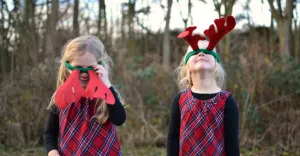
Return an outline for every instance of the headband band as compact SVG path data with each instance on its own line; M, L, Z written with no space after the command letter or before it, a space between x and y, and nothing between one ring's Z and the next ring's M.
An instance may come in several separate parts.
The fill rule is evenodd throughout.
M70 64L68 60L67 62L66 60L65 65L69 70L79 70L81 72L86 72L90 70L94 70L94 68L90 67L85 68L79 67L75 67ZM102 61L99 61L98 64L103 65Z
M220 63L220 57L216 52L205 49L197 49L199 50L190 51L185 58L185 63L186 65L190 57L199 53L202 52L206 54L209 54L214 56L218 63Z

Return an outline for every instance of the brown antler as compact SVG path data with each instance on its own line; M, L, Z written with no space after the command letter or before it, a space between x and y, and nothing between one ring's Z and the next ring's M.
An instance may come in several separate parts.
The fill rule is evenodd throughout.
M215 19L214 22L215 23L217 28L217 32L216 32L213 24L210 25L209 29L205 30L204 33L209 39L209 44L206 49L209 50L213 50L218 42L223 38L223 36L229 32L235 27L236 23L235 18L232 16L228 16L226 19L226 27L225 24L225 18L223 17L219 19Z
M205 38L199 35L192 35L192 32L198 27L194 26L192 26L185 29L187 30L183 32L178 35L178 38L182 38L191 46L193 50L197 50L199 49L198 45L198 41L201 40L205 40Z

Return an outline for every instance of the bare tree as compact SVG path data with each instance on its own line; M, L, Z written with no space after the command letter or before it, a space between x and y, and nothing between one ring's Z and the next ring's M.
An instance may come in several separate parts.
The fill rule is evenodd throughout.
M127 17L128 21L127 19L128 29L128 54L131 56L135 55L135 49L134 44L135 46L135 40L134 25L135 9L136 4L136 0L128 0L128 5L127 3L128 7Z
M298 43L300 39L300 21L298 21L299 17L299 13L296 11L295 10L294 21L294 30L295 32L293 38L294 44L293 42L294 46L294 55L297 61L299 61L300 57L299 58L300 52L299 52L300 50L300 45Z
M75 36L78 36L79 34L79 30L80 32L79 27L78 19L79 11L79 0L74 0L73 15L73 32Z
M58 20L59 14L59 1L57 0L52 0L51 3L51 12L49 13L48 14L46 29L45 38L45 49L46 55L52 59L54 58L55 50L56 31L56 25Z
M184 17L182 13L182 10L178 10L180 11L181 18L184 24L185 29L187 26L188 28L188 23L189 21L191 26L193 23L193 18L191 14L193 4L192 6L192 4L191 0L188 0L188 6L187 4L188 12L187 17ZM206 0L198 0L204 3L206 3ZM179 0L177 0L177 3L179 3Z
M291 40L291 33L292 17L294 8L293 7L293 2L294 4L295 0L286 0L285 9L282 8L282 4L280 0L277 0L276 3L277 7L278 6L277 10L274 5L274 0L268 0L271 10L271 12L278 26L278 30L280 45L280 50L281 54L285 55L290 56L291 52L292 43Z
M107 28L107 24L106 9L106 5L105 0L99 0L99 14L98 19L99 17L98 22L98 32L99 38L103 40L105 43L107 40L107 33L108 35Z
M179 9L182 21L183 21L185 29L187 26L188 28L188 22L189 20L192 24L192 20L191 11L192 5L191 0L188 0L188 13L187 17L184 17L182 13L182 11L183 10ZM179 0L177 0L177 3L179 3Z
M167 11L165 19L165 29L163 39L163 65L165 69L169 69L170 65L171 52L170 51L170 25L171 11L173 0L168 0L167 3L168 3L167 6Z
M1 17L0 20L0 32L1 36L0 41L1 46L0 47L0 58L1 62L0 67L1 74L4 75L7 73L8 73L9 63L9 53L8 48L9 40L7 35L9 30L5 25L5 23L9 22L9 19L5 18L4 14L8 12L7 5L5 1L0 1L0 11L2 19Z

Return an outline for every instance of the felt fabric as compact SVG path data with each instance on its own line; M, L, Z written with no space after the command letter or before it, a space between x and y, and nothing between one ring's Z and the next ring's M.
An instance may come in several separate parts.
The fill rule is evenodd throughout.
M55 102L58 108L63 109L67 106L67 104L75 102L81 99L81 97L84 97L85 95L85 91L82 87L79 80L79 75L80 71L78 70L74 70L69 76L65 82L65 83L60 86L57 90L55 94Z
M219 19L215 19L214 22L217 28L217 32L216 33L215 28L213 24L210 25L209 29L205 30L204 33L209 39L210 42L209 43L208 47L205 49L212 50L213 50L218 42L229 32L235 27L236 23L235 18L232 16L228 16L226 19L226 25L225 22L225 18L223 17Z
M80 67L75 67L71 65L70 65L68 61L67 62L66 60L65 65L69 70L79 70L81 72L86 73L90 70L95 70L91 67L84 68ZM98 61L100 62L98 64L102 65L102 61Z
M186 42L191 46L193 50L195 50L199 49L198 45L198 41L201 40L205 40L205 37L203 37L199 35L192 35L193 31L197 28L196 26L192 26L185 29L187 30L183 32L178 35L178 38L182 38L185 39Z
M215 52L205 49L199 49L197 50L196 50L189 52L185 58L185 64L187 64L188 59L192 56L197 54L201 52L204 52L202 53L213 55L217 61L218 62L220 63L220 56Z
M186 30L178 35L178 38L182 38L183 39L192 47L193 51L189 52L190 54L191 55L186 55L189 56L185 58L185 64L187 63L188 59L192 56L191 54L197 54L200 52L205 52L203 51L199 51L200 47L199 49L198 42L201 40L206 40L206 37L208 38L209 42L208 46L205 49L209 51L205 51L209 54L211 54L218 60L216 61L220 62L220 58L219 56L216 52L212 51L216 46L219 41L228 33L235 27L236 23L235 18L232 16L227 16L225 19L224 17L217 19L215 19L214 22L217 28L217 30L215 30L215 28L214 24L211 24L209 28L204 31L205 37L197 34L193 35L193 31L198 27L194 26L187 27ZM216 53L216 55L213 55L213 53Z
M88 99L100 98L106 101L107 104L111 104L112 106L115 102L115 99L112 93L109 89L101 80L97 74L93 69L94 68L81 68L85 70L82 70L76 67L71 66L67 61L66 65L68 69L72 70L72 72L67 79L64 84L61 85L57 90L55 94L55 102L59 109L64 109L68 104L73 103L79 100L83 97L90 98ZM88 72L90 79L86 89L83 88L80 83L79 76L80 72ZM102 64L101 62L98 63Z
M116 144L119 144L119 140L118 140L115 126L120 126L125 123L126 117L126 113L117 93L113 86L109 88L114 96L116 100L115 105L107 105L109 117L105 124L101 124L97 123L97 118L95 118L96 112L96 106L97 99L91 100L87 98L83 98L76 102L68 105L65 109L61 109L54 107L50 110L44 133L44 140L47 154L52 150L57 150L61 151L60 156L68 155L69 147L75 147L70 139L78 143L79 149L72 151L74 155L88 155L90 154L94 156L99 155L105 155L105 153L114 154L114 149L118 149L121 153L121 148ZM106 146L103 148L97 148L96 151L91 148L95 146ZM86 131L86 125L88 125L90 131ZM106 134L113 134L111 135L104 135L100 133L106 132ZM86 138L86 136L96 136L93 138ZM87 149L83 153L79 154L83 149ZM74 140L74 139L82 138L82 140ZM109 146L114 148L110 149ZM100 137L106 137L104 139ZM92 144L95 142L95 145Z
M86 97L91 99L92 100L94 98L100 98L106 101L107 104L113 104L115 103L115 99L111 91L105 85L100 79L97 74L93 71L89 70L91 71L88 71L90 78L88 86L86 88Z

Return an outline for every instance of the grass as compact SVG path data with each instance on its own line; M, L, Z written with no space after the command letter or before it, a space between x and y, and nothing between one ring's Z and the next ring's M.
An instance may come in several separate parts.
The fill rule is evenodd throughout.
M43 147L31 148L23 148L11 147L4 145L0 144L0 156L43 156L47 155Z
M43 147L31 148L23 148L9 147L4 145L0 145L0 156L43 156L47 155L44 148ZM166 148L146 147L142 148L137 148L129 149L123 148L123 155L126 156L165 156L166 154Z
M23 148L9 147L5 145L0 145L0 156L43 156L47 155L44 148L43 147L29 148ZM140 148L123 148L123 155L126 156L166 156L166 147L159 148L155 147L144 147ZM251 149L253 150L246 149L242 147L241 148L241 156L254 156L267 155L274 156L279 154L273 154L275 153L271 149L267 150ZM295 156L295 154L292 154L288 152L285 152L278 155L287 156Z

